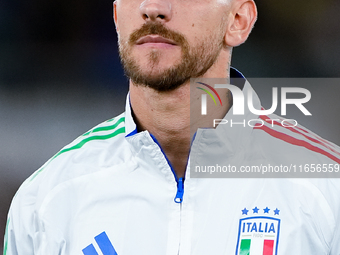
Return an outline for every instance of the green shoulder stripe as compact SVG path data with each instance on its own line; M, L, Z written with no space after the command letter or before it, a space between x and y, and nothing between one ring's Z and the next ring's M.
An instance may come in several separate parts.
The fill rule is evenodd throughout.
M83 134L83 136L86 136L92 133L103 131L107 131L115 129L119 124L125 121L125 117L123 117L119 119L114 125L101 127L96 128L87 132L88 133ZM112 121L111 119L110 121Z
M118 135L118 134L125 133L125 127L123 127L116 130L116 131L110 134L106 135L97 136L93 136L83 139L82 141L75 145L69 148L64 149L57 153L52 159L53 159L66 152L77 149L81 148L83 145L90 141L95 140L104 140L112 138Z
M88 136L90 137L85 138L75 145L71 147L63 149L56 154L42 167L38 170L31 176L30 181L32 181L38 174L42 172L49 163L62 154L70 151L82 148L85 144L91 141L96 140L106 140L114 137L120 134L125 133L125 126L115 130L114 132L110 134L104 135ZM102 131L112 130L116 128L119 124L125 121L125 117L121 117L115 124L111 126L105 127L100 127L93 130L92 131L85 134L82 136L86 136L92 133Z

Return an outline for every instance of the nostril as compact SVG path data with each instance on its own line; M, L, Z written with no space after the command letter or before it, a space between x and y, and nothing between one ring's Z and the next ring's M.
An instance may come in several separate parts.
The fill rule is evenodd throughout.
M140 13L143 19L146 20L150 20L154 21L158 20L164 22L169 21L171 18L171 5L167 1L153 0L144 0L142 4L140 6Z

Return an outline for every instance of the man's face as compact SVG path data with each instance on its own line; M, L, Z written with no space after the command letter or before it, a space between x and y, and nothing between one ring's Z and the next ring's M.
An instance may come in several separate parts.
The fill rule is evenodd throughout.
M200 77L215 63L222 49L225 45L224 43L227 15L229 9L228 0L116 0L116 22L119 38L119 49L122 62L127 75L135 85L145 85L160 91L173 90L193 77Z

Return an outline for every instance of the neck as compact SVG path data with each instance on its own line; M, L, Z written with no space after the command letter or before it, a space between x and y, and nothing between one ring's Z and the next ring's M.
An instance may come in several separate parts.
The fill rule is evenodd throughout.
M190 91L190 81L182 85L178 88L172 91L160 92L145 86L135 85L130 80L130 99L135 121L139 131L148 130L158 141L171 164L178 178L184 177L190 149L191 139L198 128L213 128L213 119L222 119L228 111L231 105L230 97L225 96L221 97L223 106L219 106L217 110L215 105L209 108L214 110L212 113L208 112L208 115L201 115L201 93L198 89ZM209 71L205 74L203 78L219 77L223 78L227 78L229 74L229 68L224 68L223 74L219 74L209 75ZM208 109L211 102L212 106L215 103L208 101ZM220 93L225 93L227 96L227 90ZM224 67L228 66L227 63Z

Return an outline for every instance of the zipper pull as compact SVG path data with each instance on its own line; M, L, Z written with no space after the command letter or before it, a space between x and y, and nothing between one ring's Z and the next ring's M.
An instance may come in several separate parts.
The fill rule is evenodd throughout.
M182 203L183 199L184 191L184 178L179 178L177 184L177 192L176 196L174 200L177 203Z

